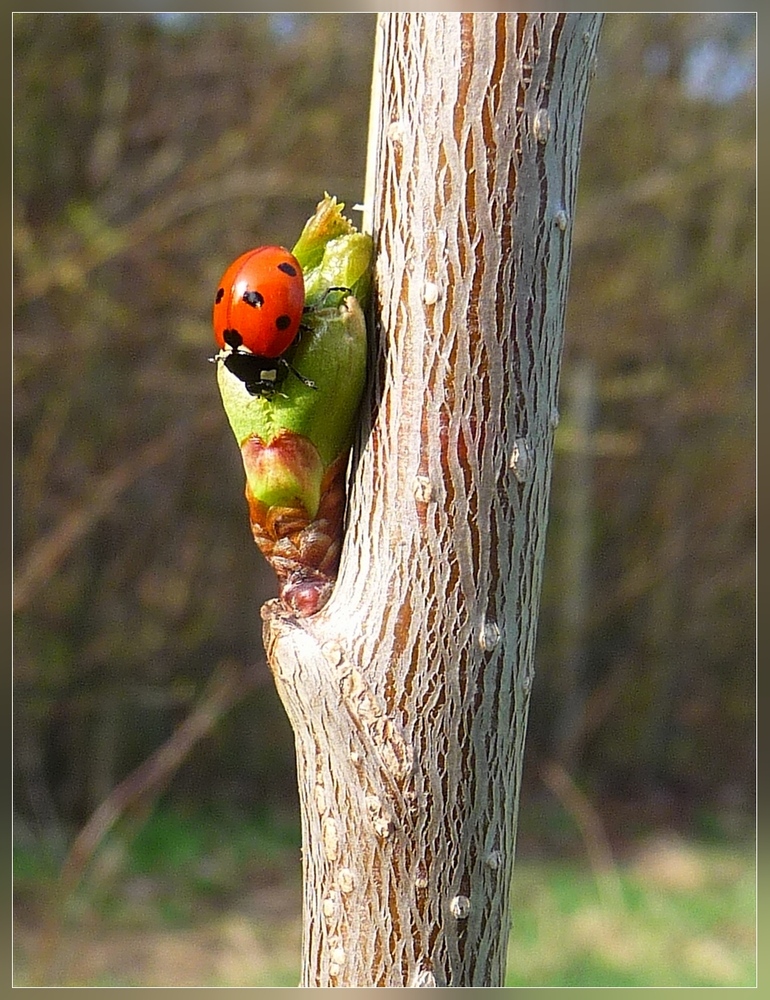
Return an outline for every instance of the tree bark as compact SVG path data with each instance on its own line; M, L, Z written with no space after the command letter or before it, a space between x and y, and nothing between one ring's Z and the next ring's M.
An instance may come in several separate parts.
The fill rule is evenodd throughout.
M351 473L351 497L339 579L330 601L319 614L297 621L273 603L264 609L266 646L277 685L295 732L303 826L304 926L302 986L502 985L509 930L509 896L543 557L576 178L583 112L601 18L594 14L380 14L367 211L377 253L372 371Z

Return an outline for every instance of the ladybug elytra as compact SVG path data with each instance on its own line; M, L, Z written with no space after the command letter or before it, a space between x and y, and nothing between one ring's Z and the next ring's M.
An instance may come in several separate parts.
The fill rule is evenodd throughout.
M214 338L222 351L227 351L223 364L242 381L252 395L272 397L290 371L306 385L316 387L295 370L283 355L297 338L303 314L305 298L304 280L300 263L287 249L276 246L263 246L248 251L236 259L226 270L218 287L213 308Z

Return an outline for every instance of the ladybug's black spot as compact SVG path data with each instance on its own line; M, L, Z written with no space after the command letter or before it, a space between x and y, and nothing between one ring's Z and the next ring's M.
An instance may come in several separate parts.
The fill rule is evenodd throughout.
M215 304L219 304L224 296L224 290L221 286L216 293Z
M278 269L287 275L294 278L297 274L297 270L290 262L284 262L278 265Z
M244 292L242 299L249 306L256 308L262 307L264 304L264 298L261 293L255 290L251 290Z
M290 316L283 314L276 317L275 324L276 328L280 331L286 330L291 324L292 320Z
M227 329L223 331L223 339L226 344L232 348L235 349L241 346L243 342L242 337L238 331L233 329Z

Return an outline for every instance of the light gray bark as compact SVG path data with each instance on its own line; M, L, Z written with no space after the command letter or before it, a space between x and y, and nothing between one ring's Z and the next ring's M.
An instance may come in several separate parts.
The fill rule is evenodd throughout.
M577 168L584 107L601 18L593 14L380 14L367 213L377 247L377 296L371 381L353 466L349 518L337 588L322 612L302 622L266 607L265 640L277 684L296 734L304 842L304 986L500 985L504 978L509 926L509 894L543 557Z

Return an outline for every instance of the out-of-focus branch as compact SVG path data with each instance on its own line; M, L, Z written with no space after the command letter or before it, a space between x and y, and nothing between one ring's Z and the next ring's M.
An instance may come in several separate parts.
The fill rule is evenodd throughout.
M88 501L71 510L45 535L34 544L24 558L14 584L13 611L21 611L37 594L72 550L96 524L112 510L117 498L139 478L168 459L183 440L188 439L191 432L195 435L207 434L221 426L221 415L214 410L208 410L191 426L186 422L174 426L168 432L152 441L131 458L106 474L95 486Z
M210 734L217 723L230 709L258 686L269 682L270 677L266 669L260 673L252 667L244 668L227 661L220 665L211 678L198 704L164 744L117 786L95 811L76 838L61 870L60 881L64 896L73 890L82 877L86 867L104 837L128 811L155 799L170 780L197 743Z
M67 902L81 881L87 867L105 837L127 813L148 809L198 742L210 734L218 722L232 707L258 687L269 682L269 672L225 662L216 669L198 704L162 746L117 786L95 811L76 838L61 869L58 896L48 910L46 925L40 936L40 949L36 967L42 983L49 985L64 980L68 957L61 947L61 930Z
M599 815L589 800L578 787L565 769L553 760L541 767L540 772L545 784L575 821L583 838L589 862L595 877L599 893L608 908L616 909L622 905L622 888L608 839Z
M131 222L113 229L106 225L90 245L77 252L46 256L44 266L32 267L22 276L16 295L16 306L21 306L50 293L56 287L69 288L80 287L95 268L121 255L147 240L170 230L186 217L243 197L253 198L256 191L263 200L277 197L316 198L319 190L348 190L357 186L359 181L350 177L324 178L290 176L282 168L263 171L241 171L214 178L207 184L191 188L174 189L164 200L153 202ZM30 263L34 258L31 252L26 255Z

